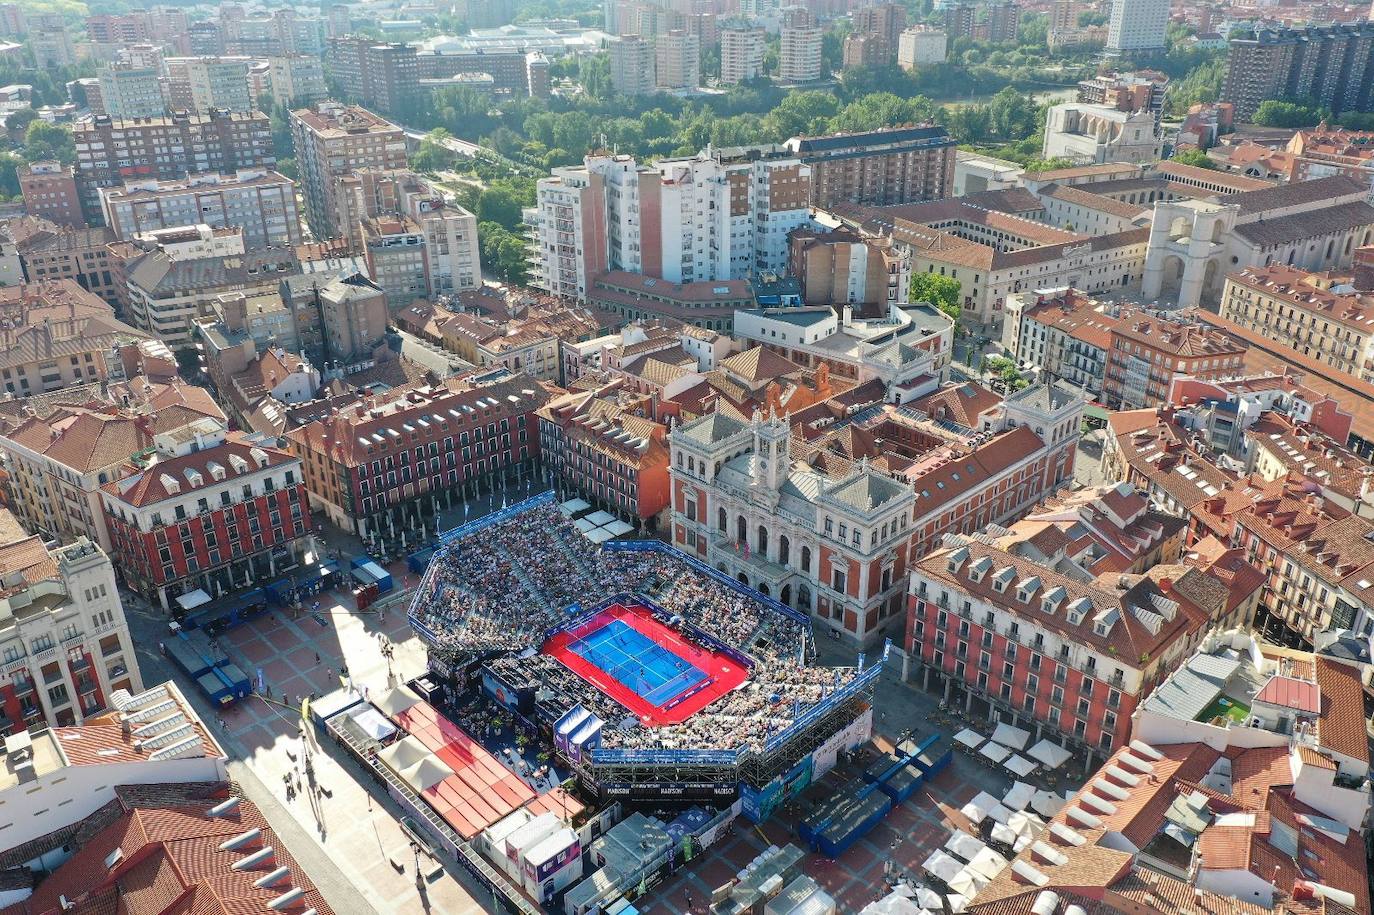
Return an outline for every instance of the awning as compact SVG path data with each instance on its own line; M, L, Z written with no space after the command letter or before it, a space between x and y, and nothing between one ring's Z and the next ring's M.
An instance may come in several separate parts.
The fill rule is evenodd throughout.
M996 727L991 739L1005 746L1018 750L1024 749L1031 736L1029 732L1005 723L999 723Z
M202 589L196 589L176 598L176 602L183 611L189 611L208 603L212 600L211 596Z
M1035 788L1027 783L1016 781L1007 793L1002 801L1003 805L1013 810L1020 811L1027 807L1035 793Z
M614 534L604 527L599 527L592 530L585 532L585 536L593 543L598 545L614 538Z
M969 728L966 728L954 735L954 740L971 749L976 749L986 738L981 734Z
M1007 819L1007 825L1017 832L1018 836L1037 836L1044 829L1044 823L1033 814L1022 812L1015 812Z
M961 863L941 850L935 850L922 865L925 871L947 883L952 879L962 870Z
M998 802L988 812L988 816L992 818L995 822L1006 824L1013 815L1013 812Z
M946 882L952 891L970 897L976 896L978 891L989 881L966 868L956 874Z
M588 518L583 517L574 521L574 525L576 529L585 534L593 530L598 526Z
M980 754L995 763L1000 763L1011 754L1011 750L999 743L991 741L979 750Z
M357 713L350 716L367 735L374 740L382 741L396 733L396 727L374 708L370 706L362 707Z
M944 849L967 862L972 861L974 857L987 847L979 839L958 829L950 837L944 845Z
M996 852L989 848L984 848L969 864L966 870L982 877L990 882L1008 866L1008 862Z
M579 498L575 498L562 503L560 507L560 511L565 517L570 517L580 511L586 510L591 507L589 503L584 500Z
M1036 764L1016 754L1012 754L1007 760L1003 762L1003 766L1016 775L1023 777L1028 776L1038 768Z
M610 524L616 520L614 516L603 510L599 510L586 517L595 526L602 526Z
M405 738L378 752L376 757L394 771L399 773L414 766L430 756L431 752L418 738L412 735Z
M1057 769L1070 759L1071 753L1048 739L1043 739L1030 748L1026 755L1043 764L1050 769Z
M1044 791L1037 791L1029 803L1029 807L1037 813L1045 817L1054 817L1066 804L1063 798L1053 793Z
M991 838L995 841L1004 843L1008 845L1012 845L1017 841L1018 836L1015 831L1005 824L998 823L994 823L991 829Z
M999 802L996 798L984 791L981 791L961 809L961 813L974 823L979 823L987 817L989 810Z
M405 686L399 686L393 689L383 693L372 700L373 704L384 714L393 718L401 712L418 704L421 700L411 689Z
M613 536L622 536L633 531L634 527L625 521L617 520L605 526L605 529Z

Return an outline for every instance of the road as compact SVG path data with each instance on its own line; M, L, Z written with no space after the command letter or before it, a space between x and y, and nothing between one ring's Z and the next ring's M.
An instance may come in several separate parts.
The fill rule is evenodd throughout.
M451 151L469 158L476 158L482 148L479 144L452 137L444 140L442 145ZM418 143L426 137L428 133L410 128L403 128L407 137Z

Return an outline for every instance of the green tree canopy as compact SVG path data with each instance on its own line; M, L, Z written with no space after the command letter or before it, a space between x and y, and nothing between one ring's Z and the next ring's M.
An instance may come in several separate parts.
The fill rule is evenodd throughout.
M961 285L959 281L949 277L927 272L919 273L913 274L910 285L910 299L914 302L928 302L933 304L954 321L958 322L962 309Z

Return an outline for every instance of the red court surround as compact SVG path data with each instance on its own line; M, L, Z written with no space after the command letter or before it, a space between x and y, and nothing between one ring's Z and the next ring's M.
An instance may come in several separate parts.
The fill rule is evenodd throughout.
M708 678L696 691L669 708L653 705L633 690L599 667L576 654L570 647L573 637L567 632L560 632L548 641L542 650L639 717L645 726L660 726L681 723L744 682L748 671L732 658L688 641L658 619L644 606L613 604L589 620L582 621L579 628L597 621L604 625L618 619L703 672Z

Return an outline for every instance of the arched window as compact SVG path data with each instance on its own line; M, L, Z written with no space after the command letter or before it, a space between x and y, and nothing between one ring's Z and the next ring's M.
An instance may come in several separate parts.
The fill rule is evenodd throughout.
M728 531L728 518L726 510L723 507L718 509L718 527L721 532L724 533Z
M800 567L802 572L809 573L811 570L811 551L809 546L804 545L801 549L801 562Z
M737 540L740 545L747 543L747 522L743 515L737 517Z
M766 557L768 550L768 533L766 527L760 523L757 529L757 541L755 545L757 551L760 556Z
M790 558L790 543L789 538L785 535L781 535L779 539L777 562L784 566L788 565Z

